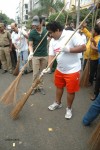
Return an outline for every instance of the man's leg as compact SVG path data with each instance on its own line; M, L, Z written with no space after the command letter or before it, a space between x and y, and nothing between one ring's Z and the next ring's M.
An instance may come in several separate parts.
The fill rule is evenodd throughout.
M95 120L100 113L100 93L97 98L96 97L95 102L94 100L88 111L83 118L83 124L87 126L90 125L91 122Z
M4 50L7 64L7 66L9 73L12 73L12 65L10 52L9 47L5 47Z
M47 64L47 61L48 57L47 56L45 57L39 57L40 65L40 69L39 72L40 70L40 74L42 70L46 68ZM46 94L44 89L43 86L43 76L41 79L41 82L38 86L38 88L41 94L45 95Z
M65 117L66 119L70 119L72 116L72 104L74 100L75 96L75 93L67 93L67 105Z
M51 110L54 110L62 107L61 100L63 94L63 90L65 86L66 83L65 82L63 78L63 74L61 73L57 70L56 69L54 76L54 80L56 88L56 99L54 103L48 107L50 111Z
M28 50L24 51L23 52L23 66L27 63L28 57ZM28 73L27 69L28 71L27 66L24 71L24 74L27 74Z
M61 100L63 93L64 89L63 91L63 88L58 88L57 86L56 91L56 100L53 104L48 107L49 110L53 110L58 109L62 107Z
M34 81L37 77L39 74L40 65L40 61L39 61L38 57L33 57L32 60L33 74L33 81L31 82L35 82ZM37 92L37 88L36 86L31 94L32 95L33 95Z
M92 95L91 100L95 100L99 93L100 85L100 64L98 64L97 73L97 75L94 89L94 95Z
M1 73L6 73L8 68L7 67L7 63L5 53L3 48L0 48L0 58L2 65L2 69L5 70Z
M79 87L80 77L80 72L76 72L76 73L69 74L64 76L65 81L66 79L66 83L67 97L67 105L65 117L66 119L70 119L72 116L72 106L75 96L75 92L79 91Z
M64 89L62 88L58 88L57 86L56 91L56 102L59 104L61 104L61 100L63 93Z
M93 84L95 73L97 73L98 60L91 60L90 63L90 70L89 81L91 85Z
M75 93L67 93L67 107L71 109L72 104L75 97Z

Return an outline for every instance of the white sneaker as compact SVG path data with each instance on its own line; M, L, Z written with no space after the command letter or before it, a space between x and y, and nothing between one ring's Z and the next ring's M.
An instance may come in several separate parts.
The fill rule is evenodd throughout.
M66 112L65 117L67 119L71 119L72 115L72 109L66 108Z
M48 109L52 111L56 109L58 109L62 107L62 104L57 104L59 103L55 102L53 104L48 107Z

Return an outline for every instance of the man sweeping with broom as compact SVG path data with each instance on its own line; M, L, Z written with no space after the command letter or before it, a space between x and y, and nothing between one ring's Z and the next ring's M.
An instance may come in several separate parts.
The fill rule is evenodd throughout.
M35 29L32 30L29 35L29 49L30 53L28 57L28 60L31 60L32 58L33 74L33 83L34 81L39 74L47 65L47 57L48 59L47 55L48 57L47 48L47 35L37 49L35 53L34 52L35 49L46 34L47 32L46 28L44 26L43 28L42 22L43 24L42 19L42 18L38 16L34 16L33 18L33 22L32 25L34 25ZM33 95L37 92L39 92L43 95L45 95L45 91L43 87L43 78L41 82L38 86L38 87L35 88L31 94L32 95Z
M64 88L65 87L66 87L67 93L67 105L65 117L66 119L70 119L72 116L72 104L74 100L75 96L75 92L79 91L80 74L81 64L78 55L78 53L85 51L86 46L85 45L83 41L81 39L79 34L77 33L73 36L66 46L65 45L66 42L73 33L75 31L68 31L70 30L65 31L60 23L53 21L55 22L48 23L47 26L46 25L48 31L52 38L50 42L49 53L49 57L48 64L50 64L52 60L59 51L61 51L57 58L57 70L55 71L54 80L56 88L56 99L54 103L47 108L52 111L56 109L58 109L62 107L61 100L63 94ZM50 71L51 65L50 68L46 69L44 69L42 73L47 73Z
M86 45L86 52L85 50L84 55L85 61L84 62L85 64L90 57L90 70L88 87L89 86L93 85L94 78L97 71L98 61L98 53L97 48L95 48L97 45L100 38L100 28L96 25L93 30L92 33L92 34L88 31L86 27L87 27L87 24L84 22L82 26L82 31L88 38L89 39ZM93 38L92 36L93 34Z
M20 69L18 70L21 71L21 70L26 63L27 63L28 55L28 46L26 38L27 39L28 39L28 35L26 31L22 29L19 29L16 23L11 23L11 28L13 32L12 33L12 41L17 51L17 54L19 58L19 65L17 67L19 68L17 69L16 70ZM24 71L24 75L25 74L29 73L27 71L27 67Z

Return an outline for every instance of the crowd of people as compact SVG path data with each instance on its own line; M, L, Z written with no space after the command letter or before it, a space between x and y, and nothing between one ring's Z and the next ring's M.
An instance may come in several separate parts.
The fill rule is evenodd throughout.
M52 111L58 109L62 107L61 99L63 94L64 89L66 86L66 94L67 92L66 101L66 108L65 119L72 119L72 105L75 98L75 94L80 88L79 83L80 85L80 70L84 70L87 60L90 59L90 69L89 82L89 86L93 86L95 80L95 84L94 93L91 99L93 102L85 116L83 118L83 125L89 125L100 113L100 93L99 95L100 85L100 48L99 44L100 40L100 19L98 19L94 28L91 32L87 29L87 26L86 22L84 22L79 30L74 34L75 28L75 25L72 21L70 24L66 24L64 28L59 22L55 21L48 23L45 27L43 21L42 23L42 18L38 16L33 16L32 29L28 33L24 28L18 28L16 23L11 23L11 33L7 31L3 23L0 23L0 67L2 70L2 75L8 72L13 75L13 71L16 67L17 62L19 57L19 73L28 60L29 64L25 69L23 74L27 74L29 72L33 70L33 75L32 79L33 83L41 71L43 76L46 73L50 73L52 69L53 63L51 63L54 58L56 59L57 63L56 69L54 73L54 82L56 89L56 98L53 104L52 104L47 108ZM44 95L46 94L43 85L43 77L41 83L35 88L31 94L34 95L37 91ZM67 40L71 37L72 34L74 35L66 45ZM51 66L47 68L47 66Z

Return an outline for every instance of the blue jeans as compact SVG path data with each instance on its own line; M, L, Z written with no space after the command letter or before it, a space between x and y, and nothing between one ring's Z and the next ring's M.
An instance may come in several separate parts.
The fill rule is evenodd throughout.
M21 51L20 54L20 65L19 69L20 71L27 62L28 56L28 51ZM27 70L26 68L25 70Z
M91 122L95 120L100 113L100 92L99 94L95 100L96 101L93 101L88 111L83 118L83 124L86 126L90 125Z

